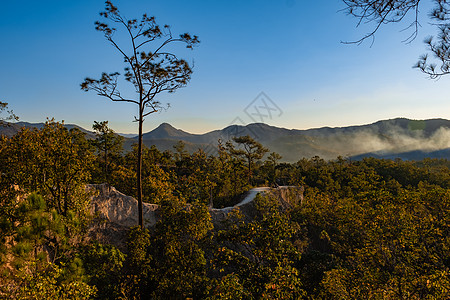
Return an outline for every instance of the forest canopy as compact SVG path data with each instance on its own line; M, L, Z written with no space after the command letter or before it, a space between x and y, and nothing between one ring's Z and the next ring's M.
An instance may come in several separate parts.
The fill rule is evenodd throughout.
M144 202L158 203L160 216L152 228L133 227L127 230L122 246L112 243L95 241L89 234L89 227L98 220L89 213L89 195L84 188L86 184L107 182L127 195L135 195L135 167L136 147L128 153L120 152L120 139L113 143L105 143L106 128L93 139L88 139L78 130L67 130L62 124L49 120L41 129L23 130L11 138L2 138L0 145L1 202L0 209L1 268L0 293L15 299L27 299L31 297L69 299L156 299L179 298L210 299L343 299L399 299L448 298L450 293L448 280L449 256L450 164L447 160L427 159L420 161L389 160L369 158L354 162L343 158L327 161L317 157L302 159L293 164L279 162L280 156L274 153L248 158L246 152L237 151L243 142L263 150L247 137L219 145L219 156L209 156L201 150L189 154L181 141L172 151L161 151L154 147L143 149ZM251 186L304 186L305 191L301 201L282 202L273 194L258 195L252 203L251 214L241 209L233 209L222 222L213 221L209 208L233 206Z

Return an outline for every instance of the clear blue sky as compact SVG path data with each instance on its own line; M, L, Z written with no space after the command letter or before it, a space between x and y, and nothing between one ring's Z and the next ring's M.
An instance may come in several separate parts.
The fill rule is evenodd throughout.
M112 1L127 18L139 17L145 12L156 17L159 24L170 24L174 33L188 32L200 36L201 44L194 51L174 50L181 56L195 62L194 73L188 86L172 94L161 95L160 100L171 104L170 110L147 117L144 130L149 131L165 121L188 132L200 133L225 127L232 123L247 124L260 119L251 117L251 109L262 104L261 99L253 100L263 91L270 99L265 101L272 109L272 117L263 117L262 121L275 126L301 129L326 126L336 127L369 123L382 119L405 117L416 119L439 118L450 119L449 76L435 82L411 67L426 50L422 39L433 32L427 25L428 7L422 7L422 27L418 38L411 44L401 43L410 32L401 32L408 24L384 27L377 35L373 45L367 42L360 46L341 44L345 40L354 40L364 35L370 27L356 28L356 20L339 11L343 6L340 0L317 0L313 1L291 0L151 0ZM108 120L116 132L135 133L138 127L132 121L137 110L134 105L126 103L114 103L91 92L80 91L80 84L86 76L97 78L103 72L123 71L122 59L92 24L99 18L98 13L104 9L104 0L50 0L34 1L0 1L0 100L7 102L23 122L43 122L48 116L69 123L75 123L89 129L94 121Z

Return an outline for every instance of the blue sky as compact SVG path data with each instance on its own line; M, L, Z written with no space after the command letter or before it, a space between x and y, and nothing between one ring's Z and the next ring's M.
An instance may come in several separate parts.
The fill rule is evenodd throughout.
M342 13L343 3L339 0L318 0L312 1L290 0L193 0L189 1L175 0L122 0L113 2L127 18L138 18L145 12L156 17L159 24L170 24L174 34L187 32L198 35L202 43L193 52L181 48L173 49L176 53L194 63L194 72L190 84L174 93L160 95L160 102L172 104L167 111L149 116L145 121L144 130L149 131L165 121L188 132L200 133L225 127L231 124L246 124L261 120L273 126L302 129L326 126L335 127L370 123L382 119L405 117L414 119L445 118L450 119L450 103L448 99L448 77L432 81L411 67L426 50L422 40L433 31L426 16L430 7L421 8L421 28L417 39L409 44L401 43L411 32L401 32L409 23L384 27L378 33L372 46L370 41L359 46L342 44L341 41L358 39L371 29L369 25L356 28L356 20ZM94 121L108 120L111 127L117 132L136 133L137 125L131 121L138 108L128 103L114 103L91 92L80 91L80 84L86 76L97 78L103 72L123 71L122 58L94 28L94 22L99 19L98 13L104 9L104 0L0 1L0 100L7 102L23 122L43 122L48 116L90 129ZM266 101L266 107L273 108L270 116L261 101ZM260 108L260 118L255 115L255 106Z

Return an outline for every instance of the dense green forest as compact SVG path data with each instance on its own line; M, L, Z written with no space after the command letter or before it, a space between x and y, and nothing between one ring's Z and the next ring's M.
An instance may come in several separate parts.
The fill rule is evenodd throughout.
M88 183L108 183L127 195L136 196L136 147L130 152L122 153L122 139L109 129L106 122L95 122L96 139L87 139L78 129L68 130L60 123L48 121L42 129L24 129L10 138L2 137L0 144L0 298L23 299L343 299L445 299L450 297L449 267L450 263L450 162L446 160L397 161L368 158L358 161L339 158L329 162L315 156L292 164L280 163L280 157L249 137L240 137L231 142L218 143L219 156L208 156L201 150L189 155L180 142L172 151L162 152L155 148L143 148L143 201L161 205L156 226L144 229L138 226L128 229L125 249L120 250L113 244L94 241L87 230L95 218L89 214L89 195L85 188ZM271 194L258 195L253 202L254 213L250 219L238 209L231 211L223 222L213 224L208 206L225 207L236 204L251 186L302 185L305 189L303 200L283 205Z

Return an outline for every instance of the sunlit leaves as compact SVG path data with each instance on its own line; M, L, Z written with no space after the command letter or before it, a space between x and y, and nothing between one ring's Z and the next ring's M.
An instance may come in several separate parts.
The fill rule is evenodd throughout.
M95 242L84 246L79 250L79 255L88 278L88 282L93 286L97 287L97 297L100 299L110 299L119 297L120 293L119 289L120 283L120 278L122 274L125 260L125 255L115 247L111 245L103 245Z
M275 299L300 299L304 294L298 271L293 264L300 259L300 253L292 241L296 235L299 228L297 224L291 221L288 212L282 211L275 197L257 195L254 201L256 214L255 219L247 222L238 211L230 213L229 218L224 228L218 234L219 247L215 262L220 269L223 277L227 278L228 274L236 274L242 282L244 290L254 298Z
M1 168L3 173L3 179L11 184L17 184L26 191L39 191L46 199L49 207L54 208L60 213L66 214L70 209L79 213L85 211L87 203L87 197L83 196L84 192L84 185L90 177L88 169L93 158L90 148L82 133L75 129L69 132L62 124L49 120L41 129L28 130L24 128L10 139L4 139L0 158L2 162Z
M397 161L369 159L360 162L354 162L338 170L333 162L328 165L332 180L338 180L341 187L350 186L350 190L344 194L331 190L322 192L308 189L303 204L295 214L297 220L306 226L308 231L309 245L300 262L309 291L324 298L375 299L381 298L394 299L437 299L448 298L450 291L446 288L448 275L448 257L449 240L445 237L449 229L448 190L437 185L420 181L440 182L446 187L448 183L441 181L434 181L438 172L434 169L432 177L425 168L417 168L414 163ZM345 182L333 175L337 171L351 180ZM313 267L319 267L323 270L317 274L307 271ZM432 280L436 280L437 289L432 286ZM437 162L427 161L429 166ZM441 172L449 172L444 167Z
M36 263L36 262L22 268L21 273L14 278L17 285L11 285L8 295L14 299L87 299L94 296L96 292L96 289L80 280L64 281L64 275L65 265L63 264L58 265L51 263ZM36 272L28 272L33 269Z
M100 161L103 166L103 173L101 177L104 182L109 182L110 180L109 176L111 167L114 167L115 165L114 161L117 161L121 154L123 146L123 137L114 133L112 129L108 127L108 121L102 121L100 122L94 121L93 128L96 135L96 139L91 141L94 146L96 147L98 156Z

